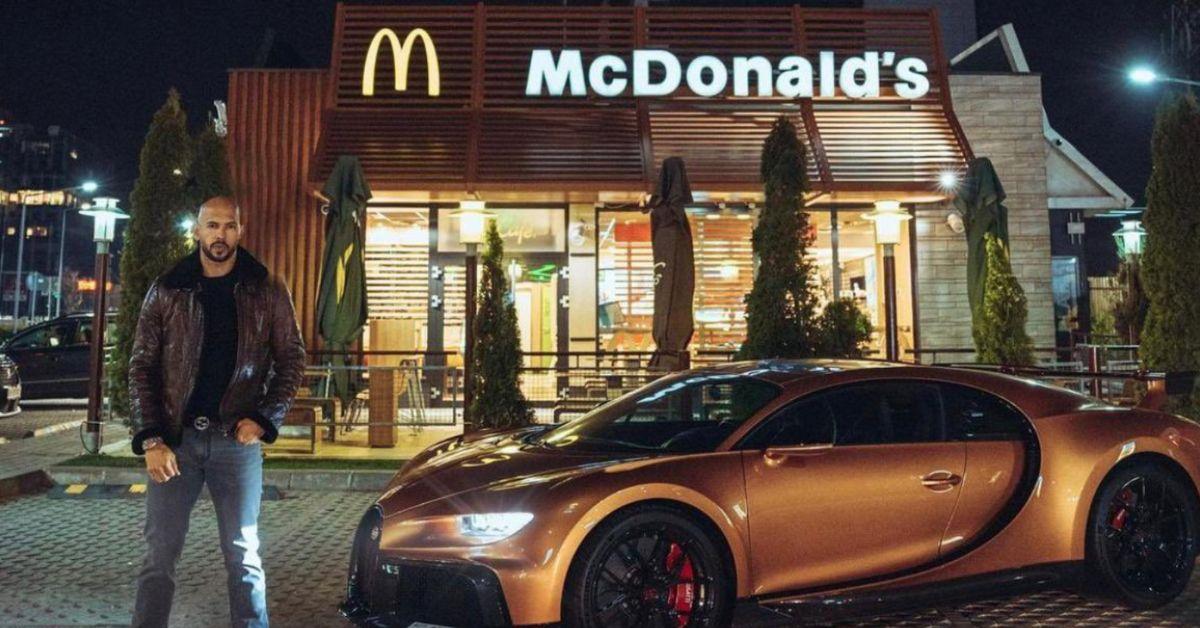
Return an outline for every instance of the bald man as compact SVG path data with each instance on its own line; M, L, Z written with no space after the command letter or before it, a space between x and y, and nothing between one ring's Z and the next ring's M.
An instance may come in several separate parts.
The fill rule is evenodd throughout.
M144 457L149 480L144 534L148 549L138 578L133 626L167 626L175 587L175 569L187 532L189 516L203 485L207 484L217 516L233 626L268 627L265 574L259 552L257 526L262 490L262 442L273 443L302 379L305 351L288 288L239 245L243 230L238 206L231 198L214 197L201 205L192 230L197 249L156 280L147 292L138 321L129 368L133 452Z

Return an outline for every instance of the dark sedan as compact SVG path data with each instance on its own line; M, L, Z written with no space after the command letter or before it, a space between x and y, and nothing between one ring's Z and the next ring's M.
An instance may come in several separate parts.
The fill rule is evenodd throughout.
M92 314L73 314L34 325L21 331L0 345L0 352L15 362L21 376L16 392L25 399L70 398L86 398L89 375L90 343L93 335Z

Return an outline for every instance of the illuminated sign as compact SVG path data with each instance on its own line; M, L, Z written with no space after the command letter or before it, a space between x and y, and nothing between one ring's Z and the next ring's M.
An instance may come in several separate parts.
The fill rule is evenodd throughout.
M881 93L881 69L892 68L896 78L895 93L902 98L913 99L924 97L930 90L927 62L915 57L898 58L896 53L870 51L843 59L839 67L833 51L820 51L816 69L806 57L787 55L774 64L764 56L732 57L732 70L727 62L715 56L703 55L692 58L685 68L677 56L668 50L642 49L632 51L632 64L619 56L606 54L594 58L586 69L581 50L563 48L556 57L550 49L536 49L531 52L525 92L527 96L588 96L615 97L626 95L641 97L667 96L676 91L683 82L696 97L711 97L723 93L732 78L733 96L783 97L787 98L836 97L839 87L842 95L853 99L878 98Z
M361 88L363 96L373 96L377 61L381 45L387 40L392 55L394 70L394 90L398 92L406 91L409 65L412 51L417 39L421 40L425 52L428 75L428 96L435 97L440 95L440 68L435 46L428 32L420 28L411 29L402 44L393 29L383 28L376 33L369 46L364 63Z

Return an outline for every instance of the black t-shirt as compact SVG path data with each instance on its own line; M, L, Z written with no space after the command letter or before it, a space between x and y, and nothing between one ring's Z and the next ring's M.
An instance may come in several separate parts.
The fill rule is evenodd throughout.
M219 417L220 402L234 371L237 354L237 305L234 297L235 273L231 272L223 276L214 278L202 277L198 298L202 307L204 325L203 342L197 378L188 406L188 413L192 416L206 416L212 419L234 420L236 417Z

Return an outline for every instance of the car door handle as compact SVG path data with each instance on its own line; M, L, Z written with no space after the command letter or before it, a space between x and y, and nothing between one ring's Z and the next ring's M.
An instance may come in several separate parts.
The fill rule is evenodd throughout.
M937 492L944 492L950 490L959 485L962 481L962 477L949 471L939 470L922 477L921 482L923 486Z

